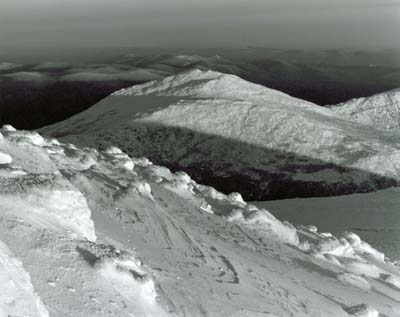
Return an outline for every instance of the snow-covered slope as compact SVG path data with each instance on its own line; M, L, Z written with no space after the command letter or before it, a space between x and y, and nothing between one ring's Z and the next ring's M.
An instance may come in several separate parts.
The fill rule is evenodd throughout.
M147 159L132 158L115 148L100 152L89 148L79 149L74 146L43 138L35 133L16 131L9 126L1 128L0 141L0 258L0 315L59 316L199 316L255 316L268 314L274 316L336 316L398 316L400 309L400 273L398 265L350 232L338 238L311 227L297 227L279 221L268 212L244 202L239 194L224 195L211 188L197 184L185 173L171 173L168 169L151 164Z
M400 130L400 89L394 90L374 95L370 97L355 99L337 105L331 106L330 109L345 118L383 130Z
M0 240L0 282L1 288L0 295L0 316L47 316L49 315L47 310L38 296L34 291L30 279L29 274L24 270L21 262L13 256L10 250Z
M362 239L378 248L390 257L400 260L400 215L399 211L400 201L400 187L395 187L375 192L331 197L325 197L294 199L279 200L260 202L253 202L258 206L265 208L271 211L277 218L298 224L307 225L312 224L316 226L321 230L330 232L334 234L339 234L344 231L350 230L360 235Z
M257 200L277 198L339 194L369 191L397 184L400 177L400 140L397 134L378 131L342 118L330 110L265 87L247 82L236 76L209 71L195 70L119 91L87 110L65 121L42 129L42 133L83 145L93 145L101 149L114 144L131 155L148 157L154 162L165 165L175 170L184 170L198 181L215 187L225 192L239 191L248 199Z

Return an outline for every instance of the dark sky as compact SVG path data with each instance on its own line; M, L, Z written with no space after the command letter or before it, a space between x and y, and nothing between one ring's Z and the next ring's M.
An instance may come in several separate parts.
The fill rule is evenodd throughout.
M0 44L6 46L32 45L37 46L178 46L234 46L261 45L273 47L387 48L400 47L400 0L245 0L6 0L0 0Z

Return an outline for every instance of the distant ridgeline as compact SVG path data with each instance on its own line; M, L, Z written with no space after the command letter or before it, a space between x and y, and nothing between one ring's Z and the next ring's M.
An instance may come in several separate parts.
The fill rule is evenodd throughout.
M10 124L21 129L35 129L64 120L92 106L116 90L192 69L213 70L226 73L235 74L248 81L285 92L295 97L322 105L335 104L357 97L363 97L400 87L400 69L396 63L392 62L389 53L377 53L322 51L318 52L267 50L260 48L250 48L246 50L224 51L218 55L210 55L209 51L202 55L176 55L170 54L141 56L130 54L94 63L73 64L49 62L25 65L0 62L0 124Z

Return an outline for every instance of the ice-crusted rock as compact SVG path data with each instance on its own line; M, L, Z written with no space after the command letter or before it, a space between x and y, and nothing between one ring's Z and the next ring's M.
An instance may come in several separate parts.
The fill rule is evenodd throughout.
M74 236L87 238L93 242L96 238L91 213L84 196L65 179L61 176L61 172L52 161L49 155L49 148L53 148L52 153L59 152L60 145L50 141L45 141L41 136L34 132L16 131L7 126L3 131L7 131L4 139L0 145L0 161L4 164L16 164L10 169L2 169L2 177L0 177L0 207L3 213L9 213L40 226L67 231Z
M379 316L379 312L374 308L366 304L362 304L360 305L354 306L347 309L348 312L350 316L365 317L377 317Z
M254 314L267 311L276 316L344 316L379 312L386 316L396 316L400 308L397 298L400 293L400 272L395 263L350 232L338 238L330 234L320 233L316 227L302 227L280 221L266 210L247 203L239 193L224 194L211 187L198 184L188 174L181 172L173 173L167 168L155 165L146 159L132 158L115 147L104 151L78 147L45 139L41 142L27 142L30 133L10 130L0 143L0 151L13 157L24 174L12 175L10 165L0 165L0 239L7 247L15 264L7 273L17 269L32 286L15 293L13 284L0 289L0 304L4 293L22 308L11 313L23 316L23 308L37 302L44 315L47 311L70 316L113 316L214 315L218 316ZM2 274L0 269L0 278L9 281L13 274ZM123 167L128 160L133 163L132 169ZM0 267L4 257L0 247Z
M93 145L100 149L115 146L132 156L144 156L175 171L183 170L198 182L212 186L225 193L239 192L248 200L262 200L295 197L323 196L366 192L397 185L400 180L400 143L397 133L383 132L350 120L331 110L246 81L236 76L210 71L193 70L160 80L120 90L89 109L65 121L40 130L45 134L61 138L66 141L88 146Z

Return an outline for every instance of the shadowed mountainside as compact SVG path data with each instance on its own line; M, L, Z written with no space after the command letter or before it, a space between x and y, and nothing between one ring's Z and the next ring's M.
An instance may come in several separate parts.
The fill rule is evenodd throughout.
M100 131L94 135L94 145L101 151L112 145L119 147L125 152L138 157L147 157L154 163L168 167L173 171L185 171L197 182L214 187L223 193L239 192L249 201L271 200L301 197L317 197L343 195L355 193L364 193L399 185L399 181L393 178L380 175L354 168L346 167L305 156L257 146L236 140L198 132L184 128L165 126L153 123L140 123L133 127L125 127L122 132L123 138L114 138L112 132L106 131ZM88 139L78 130L67 134L51 134L52 137L60 138L66 142L77 142L81 145L88 146L93 146L93 139ZM210 159L208 149L201 148L206 144L218 144L220 157L218 161ZM240 156L250 152L252 156L262 158L262 162L254 162L254 166L250 166L248 162L240 162ZM141 141L145 139L151 139L152 150ZM233 164L229 157L237 157L238 161ZM322 172L322 179L317 177ZM275 167L279 163L279 170Z

